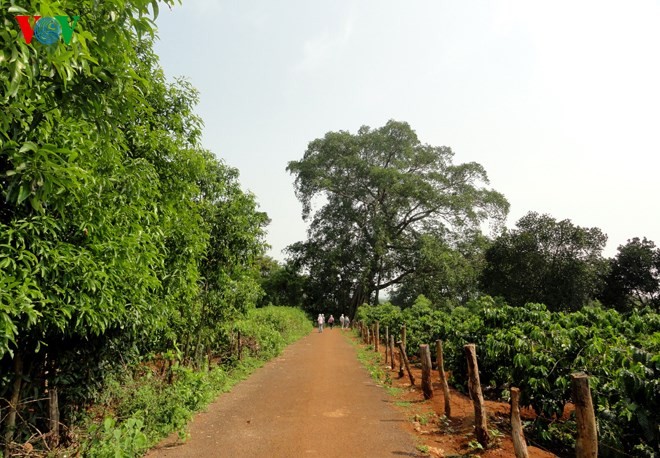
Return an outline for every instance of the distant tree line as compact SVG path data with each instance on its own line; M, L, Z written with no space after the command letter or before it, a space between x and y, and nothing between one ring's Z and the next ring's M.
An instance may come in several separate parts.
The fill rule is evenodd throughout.
M436 307L452 309L484 294L502 297L511 305L522 306L529 302L543 303L552 311L575 311L595 300L623 312L648 306L657 310L660 306L660 251L651 240L634 238L618 248L615 258L607 259L601 254L608 238L600 229L576 226L569 219L558 221L549 215L531 212L519 220L513 230L505 229L503 223L508 211L508 202L500 193L484 186L488 184L486 171L477 163L454 164L452 149L422 144L407 123L392 121L377 129L363 127L355 135L345 131L331 132L311 142L302 160L289 162L288 169L295 177L296 192L303 205L303 219L310 221L307 240L289 246L286 268L279 267L266 283L283 282L283 272L311 312L353 313L361 303L378 304L381 291L387 291L393 304L410 307L419 295L425 295ZM481 228L491 223L491 235L484 235Z

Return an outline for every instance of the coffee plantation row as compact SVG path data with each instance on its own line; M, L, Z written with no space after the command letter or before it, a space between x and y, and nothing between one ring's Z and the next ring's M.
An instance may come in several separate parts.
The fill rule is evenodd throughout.
M485 296L450 310L435 310L427 299L421 295L412 307L402 310L388 303L377 306L363 306L358 309L357 319L369 324L378 321L382 330L387 327L395 333L405 322L408 356L416 355L420 344L429 344L439 339L444 341L445 366L452 374L451 383L464 391L467 384L467 371L463 346L471 342L477 345L481 382L487 394L495 398L508 398L508 389L514 385L522 390L522 405L532 406L537 415L536 420L528 427L527 434L536 442L551 448L561 455L569 454L574 447L575 421L573 417L561 422L565 407L570 401L570 374L582 370L589 375L598 424L600 448L602 456L637 456L652 457L660 447L660 315L650 310L636 311L627 316L595 304L572 313L550 312L543 304L528 304L523 307L512 307L501 301Z

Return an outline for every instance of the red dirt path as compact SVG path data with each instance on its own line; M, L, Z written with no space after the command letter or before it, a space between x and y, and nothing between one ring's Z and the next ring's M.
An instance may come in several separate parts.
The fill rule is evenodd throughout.
M223 394L204 412L197 415L189 425L190 438L182 445L174 434L146 455L151 458L170 457L353 457L421 456L415 447L415 437L404 429L410 424L402 413L392 407L393 399L369 377L356 358L356 351L339 328L321 333L315 331L287 348L282 355L256 371L251 377L234 387L231 393Z

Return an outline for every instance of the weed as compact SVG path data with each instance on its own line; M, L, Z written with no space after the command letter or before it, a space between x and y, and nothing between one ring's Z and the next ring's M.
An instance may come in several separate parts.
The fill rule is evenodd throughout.
M386 389L389 395L393 396L394 397L400 396L404 391L403 389L396 387L391 386L387 386Z
M467 444L468 448L471 452L476 450L483 451L484 449L483 445L479 442L476 440L472 440Z
M420 425L425 426L427 425L435 419L437 418L437 415L433 412L425 412L427 413L416 414L414 417L414 421L416 421L420 423Z

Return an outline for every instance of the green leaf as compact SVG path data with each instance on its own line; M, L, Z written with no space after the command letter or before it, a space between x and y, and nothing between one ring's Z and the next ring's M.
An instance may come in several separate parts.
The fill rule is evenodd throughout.
M30 198L30 203L33 209L40 213L43 213L44 211L43 207L40 200L35 196L34 196Z
M29 187L24 184L23 183L20 187L17 203L20 204L30 195L30 192Z
M35 143L31 142L25 142L21 148L20 148L19 152L22 153L29 151L33 151L34 152L38 151L38 147Z

